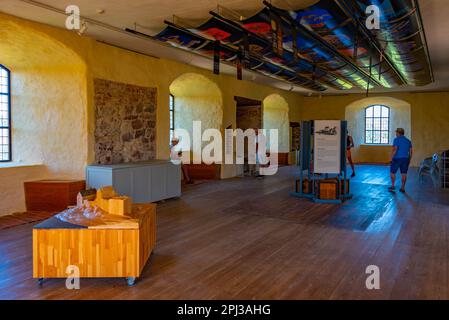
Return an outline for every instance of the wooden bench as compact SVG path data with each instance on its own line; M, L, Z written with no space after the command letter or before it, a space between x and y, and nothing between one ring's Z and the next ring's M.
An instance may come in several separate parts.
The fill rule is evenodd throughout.
M192 180L219 180L220 178L220 173L221 165L215 164L211 165L203 164L186 164L185 167L187 168L189 176Z
M57 212L65 209L69 206L76 204L76 199L77 195L80 191L85 190L85 180L40 180L38 181L30 181L24 183L25 198L27 211L34 211Z

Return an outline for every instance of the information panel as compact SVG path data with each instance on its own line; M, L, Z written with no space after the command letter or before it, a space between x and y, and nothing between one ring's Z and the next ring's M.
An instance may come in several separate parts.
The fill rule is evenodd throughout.
M341 171L341 121L329 120L316 120L314 127L314 173L331 174L339 174Z

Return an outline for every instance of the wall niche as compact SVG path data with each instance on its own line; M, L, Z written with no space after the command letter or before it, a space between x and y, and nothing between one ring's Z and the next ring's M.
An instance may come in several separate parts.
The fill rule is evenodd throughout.
M134 162L151 160L156 158L156 120L157 98L157 89L137 86L100 79L94 79L95 124L95 164L114 164Z

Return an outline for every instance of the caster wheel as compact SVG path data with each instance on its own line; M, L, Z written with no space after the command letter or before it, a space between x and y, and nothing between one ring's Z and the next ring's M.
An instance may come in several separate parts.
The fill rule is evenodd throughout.
M44 278L39 278L37 281L38 285L41 286L42 286L44 282Z
M128 286L134 286L136 282L136 278L134 277L130 277L126 278L126 279Z

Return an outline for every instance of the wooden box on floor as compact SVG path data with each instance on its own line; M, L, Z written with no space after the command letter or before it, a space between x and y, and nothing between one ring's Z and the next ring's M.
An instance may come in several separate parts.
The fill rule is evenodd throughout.
M221 165L217 164L208 165L206 164L186 164L185 167L188 171L189 177L193 180L218 180L220 179L220 175Z
M85 190L85 181L65 180L42 180L38 181L24 182L25 198L27 211L40 211L55 212L65 210L69 206L76 205L76 199L77 195L80 191Z
M346 193L347 194L351 193L350 192L350 181L348 178L346 181L346 191L345 189L345 185L344 180L340 180L339 183L340 181L340 194L342 195Z
M439 165L441 169L440 168L441 182L442 188L449 188L449 151L446 151L441 154L440 165Z
M338 180L334 179L326 179L322 180L318 180L317 183L317 190L318 196L317 198L321 200L335 200L339 199L339 187Z
M350 181L346 179L346 193L345 190L345 184L343 180L333 179L326 179L322 180L317 180L317 187L318 199L323 200L336 200L340 199L340 195L349 194L350 192Z
M80 273L80 278L127 278L133 284L134 280L139 277L156 243L156 204L133 205L132 217L139 220L139 229L115 229L106 227L93 229L72 227L60 222L54 217L33 229L33 277L38 279L49 278L65 278L69 275L66 272L67 267L71 265L78 266Z
M312 181L308 180L309 179L304 179L302 185L303 185L303 189L302 190L303 194L312 194ZM296 183L296 192L299 192L300 190L300 180L297 180Z

